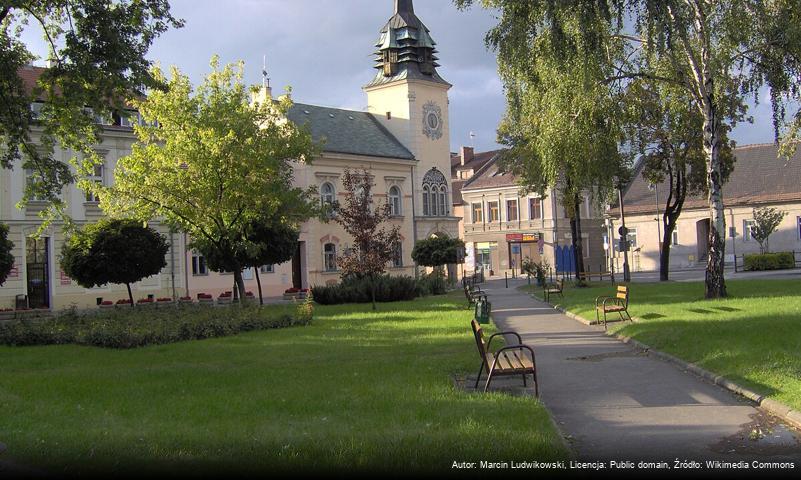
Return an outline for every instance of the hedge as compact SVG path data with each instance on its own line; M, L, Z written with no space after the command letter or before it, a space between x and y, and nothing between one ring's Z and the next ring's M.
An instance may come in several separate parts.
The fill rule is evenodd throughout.
M781 252L779 253L770 253L745 255L744 260L746 270L756 271L757 270L768 270L789 269L795 267L795 260L793 252Z
M358 278L352 277L344 279L341 283L327 286L314 286L311 290L313 300L322 305L328 305L350 303L371 303L371 284L369 278ZM383 275L377 277L376 292L376 302L384 302L403 301L412 300L418 296L418 288L416 280L408 276L395 276Z
M282 307L234 306L221 308L193 305L179 305L169 308L122 308L80 313L75 310L70 310L48 319L17 320L0 323L0 344L15 346L73 344L122 349L233 335L243 332L310 324L314 310L311 303L303 303L295 307Z

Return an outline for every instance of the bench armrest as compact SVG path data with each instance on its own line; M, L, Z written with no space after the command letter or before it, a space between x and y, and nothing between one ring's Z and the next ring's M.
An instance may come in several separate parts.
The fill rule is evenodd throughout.
M598 296L600 297L596 297L595 302L596 309L599 305L600 307L599 303L600 301L604 301L604 302L609 299L615 297L605 296Z
M518 342L518 346L522 344L522 339L520 335L516 332L514 331L504 331L506 332L501 332L495 333L489 336L488 338L487 349L489 350L493 338L500 336L507 335L512 335L516 337L517 337Z
M613 304L622 305L619 298L613 297L606 297L603 302L602 307L605 308L608 301L611 301L612 303Z

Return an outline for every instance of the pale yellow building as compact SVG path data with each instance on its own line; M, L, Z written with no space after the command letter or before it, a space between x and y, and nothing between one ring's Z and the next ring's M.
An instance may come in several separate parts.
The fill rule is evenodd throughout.
M777 146L773 144L756 144L739 147L734 150L736 160L733 171L723 190L727 229L725 261L733 266L736 255L738 264L742 266L742 254L759 253L759 245L750 234L754 207L772 207L787 213L777 230L769 239L769 247L772 252L796 252L796 259L801 264L801 151L789 159L779 156ZM661 220L669 189L666 182L653 186L646 181L639 170L624 194L624 209L631 247L630 256L631 271L658 271L660 246L664 230ZM702 194L688 195L670 242L670 269L674 270L705 267L707 259L707 237L709 229L709 211L706 197ZM612 221L610 230L616 237L620 222L619 208L612 208L609 212ZM622 254L616 247L612 256L619 272L622 268Z

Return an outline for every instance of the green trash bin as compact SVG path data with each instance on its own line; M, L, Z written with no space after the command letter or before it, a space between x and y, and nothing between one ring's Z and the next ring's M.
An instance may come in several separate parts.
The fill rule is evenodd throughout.
M484 297L476 301L475 310L475 318L479 324L488 324L490 316L491 308L491 303Z

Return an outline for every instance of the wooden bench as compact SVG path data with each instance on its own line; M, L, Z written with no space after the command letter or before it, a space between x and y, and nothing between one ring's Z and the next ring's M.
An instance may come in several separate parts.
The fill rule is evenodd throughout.
M624 285L618 285L616 295L611 297L607 296L603 296L597 297L595 301L596 319L597 323L601 323L600 314L603 313L603 323L606 330L607 325L607 313L618 313L622 321L626 320L623 314L627 317L629 321L633 321L627 309L629 304L629 287Z
M522 375L524 387L528 385L526 375L531 374L535 384L535 396L539 397L535 357L533 349L527 345L523 345L520 335L513 331L501 332L493 334L485 341L483 329L474 318L471 324L479 354L481 358L481 363L474 388L478 389L480 379L482 371L486 371L487 377L483 392L487 391L493 378L499 376ZM491 343L494 338L503 335L512 335L517 338L518 344L504 346L493 353L490 349Z
M559 296L563 298L564 279L558 279L555 284L549 284L551 285L546 284L543 288L543 296L545 301L549 303L550 295L553 294L559 294Z
M469 308L482 298L486 301L486 292L482 291L480 288L466 282L463 288L468 304L468 308Z
M584 281L591 281L593 277L597 277L599 281L603 281L605 277L609 277L610 281L614 278L613 277L612 273L608 271L604 272L593 272L588 271L584 272L579 272L577 275L577 279Z

